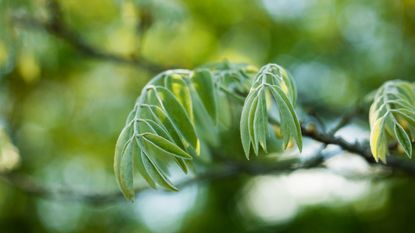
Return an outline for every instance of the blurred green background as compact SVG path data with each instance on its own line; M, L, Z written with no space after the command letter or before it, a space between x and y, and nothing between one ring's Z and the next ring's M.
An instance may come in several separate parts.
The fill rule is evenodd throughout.
M415 0L375 0L204 0L59 0L62 20L83 39L97 48L127 57L139 56L162 67L191 68L210 62L221 61L244 62L260 66L269 62L275 62L287 68L293 75L298 87L301 104L317 109L319 115L337 116L354 105L368 93L390 79L414 80L415 66ZM278 176L238 177L190 186L175 194L153 191L140 194L134 204L123 201L101 205L91 205L80 202L44 199L25 194L0 180L0 232L161 232L328 232L409 232L415 228L415 183L413 179L395 176L376 178L338 175L336 171L350 170L354 174L366 173L368 166L364 161L348 154L328 162L329 169L317 169ZM16 18L29 16L41 20L51 19L47 0L0 0L0 138L3 148L0 169L7 169L5 163L52 189L62 188L87 192L105 193L117 189L112 167L115 141L127 115L142 87L156 73L141 68L91 58L63 40L34 25L21 25ZM368 139L367 124L361 121L339 132L350 138Z

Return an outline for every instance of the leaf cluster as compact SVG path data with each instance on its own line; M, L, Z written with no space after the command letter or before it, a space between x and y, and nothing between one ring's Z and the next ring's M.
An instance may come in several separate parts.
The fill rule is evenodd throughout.
M272 96L279 113L278 117L283 134L285 148L292 137L301 149L301 134L299 124L294 109L296 97L295 87L289 74L280 66L273 64L266 65L258 71L251 66L237 64L221 63L209 65L193 70L169 70L158 75L147 84L142 91L133 109L129 114L125 125L116 143L114 167L116 178L121 190L127 199L132 199L134 195L134 182L135 168L150 186L154 188L160 186L166 189L175 191L177 189L168 177L167 171L169 165L176 164L184 173L188 173L193 167L193 160L201 154L201 144L211 138L217 137L215 129L223 125L223 116L227 109L226 98L232 98L239 100L243 105L240 124L243 147L248 157L250 144L253 145L255 153L258 153L258 144L266 151L267 134L269 130L268 119L268 112L272 104L268 99L267 95Z
M302 144L301 128L294 109L297 94L296 89L291 77L287 71L281 67L275 64L269 64L261 68L256 76L250 91L245 101L241 115L240 128L242 145L247 159L249 159L251 145L256 155L259 153L259 145L266 153L267 149L267 141L270 125L269 127L268 113L269 106L276 104L277 108L279 123L283 140L283 148L286 148L291 139L295 140L299 149L301 150Z
M378 89L375 95L374 100L370 108L369 117L371 131L370 138L370 145L372 153L376 161L381 160L382 162L386 162L386 156L389 150L389 139L394 139L401 146L408 157L412 157L412 143L415 136L415 132L414 128L415 124L415 96L413 84L405 81L397 80L386 82L383 86Z

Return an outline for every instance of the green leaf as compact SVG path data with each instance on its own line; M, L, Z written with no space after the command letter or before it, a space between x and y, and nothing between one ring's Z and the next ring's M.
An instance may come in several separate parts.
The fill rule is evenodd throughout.
M147 133L141 135L142 138L144 142L146 142L147 146L155 147L154 149L164 154L176 157L183 159L192 159L192 156L187 153L179 147L174 144L173 143L158 135Z
M286 148L291 138L295 140L300 151L302 148L302 138L300 125L293 107L296 99L296 89L291 77L283 68L275 64L269 64L262 67L256 76L248 95L244 103L241 115L240 127L242 144L246 157L249 158L250 145L252 144L255 154L258 155L260 145L267 152L267 146L266 144L269 130L268 121L267 100L268 90L272 95L276 103L280 118L280 125L283 138L283 146Z
M122 192L126 199L131 200L134 198L133 179L134 154L134 144L130 142L132 141L131 134L131 127L125 127L120 134L117 141L116 146L114 160L114 170L117 182Z
M178 191L178 190L166 176L157 165L147 154L143 152L142 154L144 155L142 157L143 165L146 167L150 174L153 179L157 181L158 184L167 189L173 191Z
M163 110L163 109L157 106L147 105L143 105L142 107L147 110L152 119L157 122L159 126L163 128L168 134L170 138L172 138L175 143L181 147L181 148L186 149L182 142L183 140L178 131L176 127L175 128L172 121ZM141 133L145 133L145 131L138 131Z
M186 175L188 173L188 169L186 161L190 161L188 160L187 160L179 158L176 157L175 160L177 164Z
M164 124L159 124L154 121L155 120L147 119L139 119L138 121L141 123L145 124L150 130L146 131L139 130L138 132L143 133L148 132L159 135L160 136L168 140L173 143L175 143L175 141L171 135L163 125Z
M196 154L199 154L200 150L200 146L199 141L196 135L194 127L191 122L186 112L175 96L171 93L168 89L160 87L156 87L152 90L154 90L160 105L164 110L167 116L171 121L181 137L183 143L186 148L190 146L194 149Z
M380 118L371 126L371 130L370 141L371 151L376 161L381 160L386 163L387 146L387 142L385 132L383 129L384 125L384 118Z
M297 92L296 87L293 82L293 79L290 73L284 69L283 68L281 72L282 74L282 78L283 76L284 82L288 86L288 90L287 92L290 98L291 103L295 106L297 96Z
M258 96L258 105L255 113L255 117L254 122L255 122L254 129L255 134L257 138L258 143L260 144L264 151L267 151L266 142L267 133L268 129L268 118L266 106L265 91L261 91Z
M217 101L216 90L213 81L213 77L210 71L206 69L199 69L194 72L191 78L191 83L200 99L207 111L214 121L218 120L217 119L218 99Z
M298 138L298 122L293 107L295 101L296 91L290 75L281 67L275 64L264 66L254 78L253 76L257 69L251 69L250 66L225 62L220 65L215 65L193 71L180 69L163 72L150 81L143 90L134 107L127 117L125 126L117 141L114 162L114 171L119 185L126 198L130 199L134 197L133 181L134 175L134 162L136 162L138 171L150 186L154 188L160 186L170 190L177 190L164 172L173 161L187 174L189 168L193 168L192 157L200 153L200 136L204 141L204 152L209 153L209 146L218 145L221 139L217 134L227 127L232 125L235 114L240 110L238 105L242 99L244 103L240 123L241 139L244 152L248 160L251 144L256 155L258 155L260 146L266 152L268 143L275 141L269 133L271 129L268 122L267 98L269 94L267 90L271 85L275 85L277 95L283 133L286 143L293 137L301 149L301 138ZM243 96L249 91L248 96L244 101ZM407 119L413 116L406 112ZM270 148L277 148L271 144Z
M256 96L253 100L253 101L249 110L248 124L249 132L249 137L251 141L253 146L254 152L257 156L258 153L259 146L258 143L258 138L256 134L255 133L255 114L257 109L258 101L258 97Z
M240 126L241 140L244 152L247 159L249 159L250 146L251 142L250 143L249 123L249 113L253 100L254 102L255 97L255 93L250 93L246 99L242 110L241 117Z
M413 85L408 82L397 80L387 82L378 89L374 97L374 99L369 112L369 120L371 128L371 136L370 140L371 150L376 161L381 160L386 163L386 156L388 153L388 144L387 135L396 140L410 158L412 154L412 147L411 138L415 138L413 127L415 126L415 97Z
M125 124L127 125L131 123L135 118L136 114L136 110L135 108L131 111L130 112L128 116Z
M192 122L194 121L193 116L192 101L190 91L187 84L183 79L183 77L177 74L173 74L166 77L165 78L165 87L171 91L186 111L191 121Z
M283 131L284 142L284 146L287 146L288 142L284 134L288 134L291 131L294 138L300 151L302 150L302 139L301 128L293 107L288 99L285 95L283 91L277 86L271 84L270 89L272 94L278 105L281 119L281 124Z
M146 160L144 152L141 150L140 150L137 155L138 157L137 167L139 172L145 180L152 188L156 188L156 184L152 177L151 176L149 170L153 168L151 167L147 167L145 166L146 162L145 162ZM139 145L139 141L136 137L135 142L138 146Z
M411 141L408 135L405 131L399 124L395 124L394 127L394 133L397 140L400 145L401 145L408 157L411 157L412 155L412 146Z

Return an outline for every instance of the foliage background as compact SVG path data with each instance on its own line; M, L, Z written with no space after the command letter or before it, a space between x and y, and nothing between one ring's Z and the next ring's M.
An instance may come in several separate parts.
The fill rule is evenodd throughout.
M99 48L126 56L140 55L153 62L167 66L190 68L213 61L245 62L260 65L275 61L291 71L299 88L300 101L321 116L332 119L351 107L368 93L390 79L413 80L415 53L415 1L307 0L265 0L259 1L237 0L182 1L154 0L60 0L64 21L87 41ZM27 195L1 181L0 186L0 232L311 232L402 232L415 227L413 216L415 208L413 179L402 177L344 177L327 170L318 169L280 176L242 177L191 186L176 194L150 192L139 195L134 203L120 202L96 206L77 202L46 200ZM7 22L12 15L30 15L40 18L48 17L46 0L14 1L0 0L0 121L19 151L20 157L19 171L52 188L65 188L85 191L104 192L117 189L112 168L114 144L126 116L143 86L155 73L130 66L89 58L66 43L43 30L13 25L10 29ZM332 159L332 169L359 171L368 169L366 163L346 154L346 159ZM340 132L349 138L368 139L367 123L360 121Z

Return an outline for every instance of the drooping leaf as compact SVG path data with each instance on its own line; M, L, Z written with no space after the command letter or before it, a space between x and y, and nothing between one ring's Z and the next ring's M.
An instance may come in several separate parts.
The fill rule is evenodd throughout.
M138 156L137 163L137 167L139 172L145 180L152 188L156 188L156 183L151 176L149 170L153 168L146 166L146 158L143 156L146 156L143 151L140 151L137 156ZM136 142L139 147L139 142L137 138L136 138L135 142Z
M255 114L257 109L258 103L258 96L257 96L254 98L249 110L248 122L249 136L251 142L254 150L254 152L257 156L259 148L258 138L256 134L255 133Z
M125 127L120 134L117 141L115 150L114 163L114 168L116 179L124 196L129 200L133 199L134 195L133 182L133 170L134 160L132 146L133 148L131 141L133 140L131 137L131 127Z
M255 93L250 93L246 99L245 103L242 110L241 117L240 126L241 140L244 151L247 158L248 159L249 159L250 147L251 142L250 138L249 127L249 116L250 116L249 112L252 104L255 99Z
M279 107L281 123L284 132L292 132L294 133L290 133L294 138L300 151L302 150L302 143L301 128L293 107L290 103L288 99L284 94L282 90L277 86L272 85L271 87L270 85L271 92L273 96L277 102Z
M179 134L185 147L190 147L198 154L200 150L199 140L196 135L194 127L189 118L189 117L183 107L174 95L168 89L160 87L155 87L153 90L160 104L167 116L171 121Z
M186 111L191 121L193 122L193 112L192 101L190 92L189 88L187 84L184 80L183 77L177 74L171 74L173 75L166 76L165 79L165 87L171 91Z
M194 72L191 78L191 82L204 107L215 122L217 120L217 116L218 102L216 94L216 90L214 86L213 78L212 74L209 70L205 69L199 69Z
M263 91L259 93L258 100L258 105L256 110L255 117L254 121L255 121L254 129L255 135L256 133L258 143L260 144L264 151L267 151L266 142L267 138L268 126L268 117L266 107L266 95L265 91Z
M141 136L145 143L149 146L163 154L172 156L177 157L183 159L192 159L192 156L187 153L179 147L162 137L155 134L145 133L147 134L142 134Z
M283 68L275 64L269 64L261 68L253 82L252 86L246 99L245 100L241 115L240 128L242 144L246 156L249 158L250 145L252 145L255 154L259 154L259 144L266 152L266 144L268 128L268 106L266 97L267 93L271 93L276 104L279 115L279 123L283 140L284 149L287 146L291 138L295 140L300 151L302 148L302 138L300 125L293 107L296 99L296 89L291 77Z
M176 191L178 190L166 176L161 170L158 166L147 154L143 152L142 160L145 167L146 167L149 172L151 176L158 184L167 189L172 191Z
M370 139L371 150L374 157L376 161L381 160L384 162L386 161L387 145L386 135L384 129L383 131L384 123L384 118L379 118L381 119L377 119L372 128L373 128L371 132Z
M412 155L412 146L411 141L408 135L405 131L400 124L395 124L394 127L394 133L397 140L400 145L401 145L408 157L411 157Z

